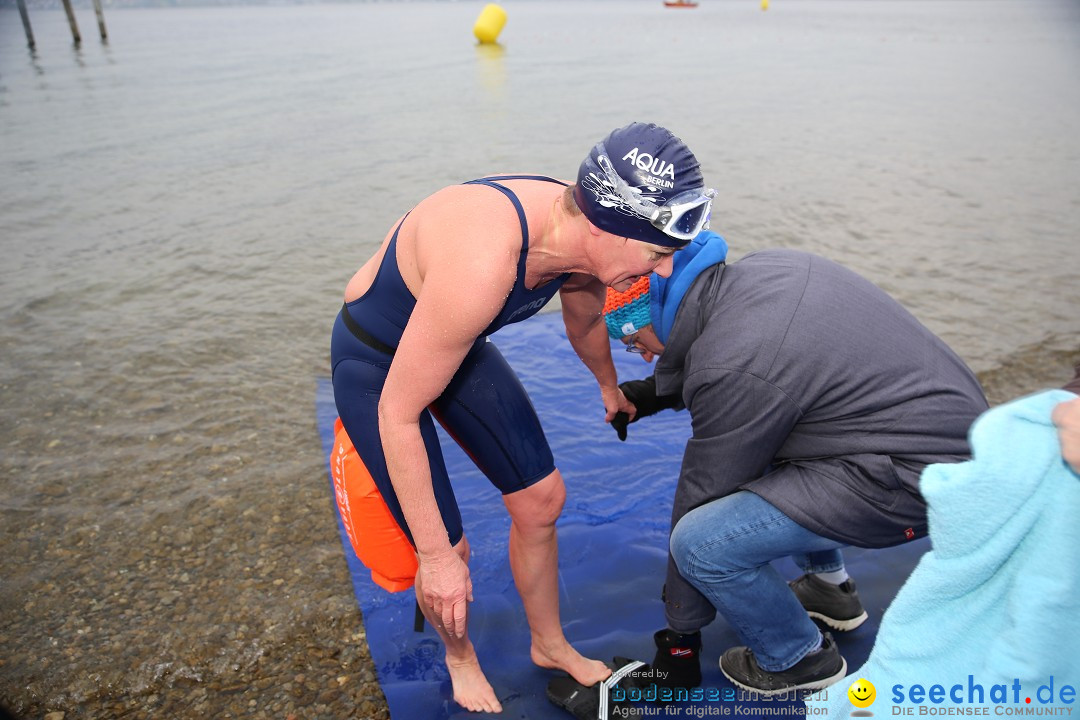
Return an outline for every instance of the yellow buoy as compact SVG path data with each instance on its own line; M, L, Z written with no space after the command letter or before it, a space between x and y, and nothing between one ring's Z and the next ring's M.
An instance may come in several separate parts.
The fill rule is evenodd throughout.
M495 43L499 34L505 25L507 16L505 9L499 5L490 2L482 10L475 23L473 30L476 37L480 43Z
M767 11L769 7L769 0L761 0L761 10L763 11Z

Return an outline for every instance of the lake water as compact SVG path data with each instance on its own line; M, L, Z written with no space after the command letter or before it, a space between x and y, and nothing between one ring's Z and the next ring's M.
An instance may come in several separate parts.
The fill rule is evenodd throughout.
M88 700L103 683L121 694L151 689L178 666L217 668L170 625L228 626L193 599L172 597L179 582L202 583L198 595L239 593L248 614L269 627L318 614L321 608L228 586L268 553L292 553L305 568L341 561L308 533L329 537L325 479L313 414L315 378L328 374L329 331L347 280L402 212L443 185L510 170L572 178L583 155L610 130L637 119L669 126L690 145L719 196L712 221L737 256L764 247L795 247L832 257L878 282L946 340L977 371L991 371L1022 352L1080 350L1080 7L1074 0L774 0L767 13L751 0L704 0L696 10L668 10L652 0L507 0L508 22L496 47L477 47L470 33L480 2L426 2L105 9L110 41L100 44L90 7L76 7L84 43L74 48L63 11L30 9L38 49L29 52L15 8L0 8L0 573L0 635L26 652L0 664L0 696ZM245 663L251 640L201 633L224 668ZM172 671L129 649L135 619L157 634ZM104 647L124 656L120 671L87 679L85 655ZM300 519L264 507L287 508L300 497L315 510ZM135 616L108 600L153 597ZM176 552L202 557L198 568L169 563Z

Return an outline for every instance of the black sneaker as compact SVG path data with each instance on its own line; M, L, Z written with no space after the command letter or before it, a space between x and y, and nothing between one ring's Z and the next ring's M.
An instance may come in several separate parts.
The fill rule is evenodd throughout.
M822 647L809 653L792 667L781 671L767 671L760 668L752 651L746 647L734 647L727 650L720 659L720 669L727 678L738 687L766 696L801 690L818 690L829 686L844 678L847 667L846 662L839 652L831 635L827 632L823 634Z
M849 631L858 627L867 620L868 616L861 603L854 581L850 578L838 586L817 578L814 574L805 574L788 584L809 616L821 621L831 628L838 631Z

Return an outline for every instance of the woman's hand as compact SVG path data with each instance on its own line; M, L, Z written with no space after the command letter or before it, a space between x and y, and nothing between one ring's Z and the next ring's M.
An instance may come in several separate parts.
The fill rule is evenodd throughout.
M418 575L420 579L423 595L422 601L440 621L441 625L448 634L457 638L464 637L466 630L467 602L473 601L472 585L468 566L453 548L433 556L428 556L418 553Z
M601 387L601 393L602 399L605 409L605 422L610 423L619 411L628 414L630 421L636 416L637 410L636 406L628 400L620 387L616 386L609 388Z

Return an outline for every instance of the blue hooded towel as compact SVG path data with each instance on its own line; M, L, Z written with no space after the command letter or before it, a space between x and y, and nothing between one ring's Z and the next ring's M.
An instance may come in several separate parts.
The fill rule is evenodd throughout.
M846 693L855 679L866 679L876 687L877 699L866 711L881 716L904 713L897 708L922 706L912 714L935 707L999 705L988 714L999 716L1008 704L1027 711L1075 708L1076 687L1080 685L1080 478L1063 462L1056 430L1049 417L1055 405L1076 396L1056 389L1019 399L982 414L969 431L974 459L961 464L931 465L923 473L920 487L929 505L929 533L933 549L925 554L883 618L875 645L866 664L810 704L828 708L828 718L846 718L854 709Z

